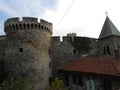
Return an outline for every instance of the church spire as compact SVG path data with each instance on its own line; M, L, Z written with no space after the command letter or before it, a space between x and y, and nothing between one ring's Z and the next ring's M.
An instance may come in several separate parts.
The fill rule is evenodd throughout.
M106 19L103 26L102 30L100 34L99 39L105 38L111 36L120 36L120 32L119 31L109 18L108 16L108 12L106 15Z

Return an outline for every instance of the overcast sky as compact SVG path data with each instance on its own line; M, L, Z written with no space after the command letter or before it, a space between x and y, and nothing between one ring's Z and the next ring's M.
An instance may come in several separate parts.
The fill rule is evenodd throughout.
M39 19L41 18L53 23L53 35L61 36L65 36L68 33L77 33L78 36L84 36L98 38L99 35L103 25L104 21L106 17L105 12L107 11L109 17L118 29L120 30L120 0L0 0L0 33L1 35L4 34L3 28L4 22L7 18L18 17L38 17Z

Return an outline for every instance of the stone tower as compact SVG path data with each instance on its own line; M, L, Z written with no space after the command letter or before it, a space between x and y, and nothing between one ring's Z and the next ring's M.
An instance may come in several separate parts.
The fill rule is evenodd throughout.
M6 38L7 44L6 42L5 57L5 72L8 76L10 78L22 78L26 77L30 78L31 85L29 86L33 85L34 89L35 90L44 90L44 89L48 83L49 73L49 64L50 60L49 51L51 39L52 31L52 23L50 23L46 21L41 19L39 23L37 18L29 17L23 17L21 21L20 20L19 18L11 18L5 21L5 26L4 30L6 34Z
M98 39L98 44L99 52L100 56L101 54L104 55L104 54L107 55L105 54L115 57L120 57L120 32L119 31L109 18L108 16L107 16L103 26L102 30Z

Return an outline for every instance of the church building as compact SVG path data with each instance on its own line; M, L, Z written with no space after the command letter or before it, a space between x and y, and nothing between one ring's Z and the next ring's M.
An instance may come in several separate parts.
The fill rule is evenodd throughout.
M116 27L112 22L108 16L107 16L103 26L102 30L98 39L97 40L97 55L88 56L84 57L80 57L67 64L63 66L59 69L61 76L61 77L66 84L70 89L71 90L119 90L120 88L120 33L118 29Z

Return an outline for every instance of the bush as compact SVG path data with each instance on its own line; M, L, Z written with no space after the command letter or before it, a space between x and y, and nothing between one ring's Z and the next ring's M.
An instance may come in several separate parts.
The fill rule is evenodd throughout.
M55 80L44 90L68 90L67 87L66 88L64 84L63 81L58 78L53 79Z
M2 90L29 90L28 87L28 80L26 79L10 79L12 80L7 80L2 83Z

